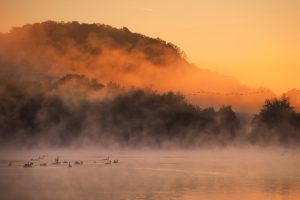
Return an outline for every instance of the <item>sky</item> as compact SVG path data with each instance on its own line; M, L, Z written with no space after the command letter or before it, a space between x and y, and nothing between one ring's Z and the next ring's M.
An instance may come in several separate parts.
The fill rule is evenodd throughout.
M21 25L49 20L62 21L76 21L88 23L101 23L120 28L127 27L133 32L137 32L155 38L159 37L178 46L186 53L188 61L195 64L199 67L209 69L227 75L236 77L241 83L253 87L268 87L278 94L294 88L300 89L300 0L163 0L154 0L150 1L142 0L64 0L0 0L0 32L8 32L12 27Z

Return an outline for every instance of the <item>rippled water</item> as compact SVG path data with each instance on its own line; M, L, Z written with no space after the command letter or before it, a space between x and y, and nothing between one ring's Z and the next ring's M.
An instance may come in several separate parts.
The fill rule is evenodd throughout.
M0 199L82 199L133 200L137 199L154 200L168 199L181 200L207 199L218 200L232 199L255 200L265 199L300 200L300 157L298 151L286 150L248 150L230 149L232 150L188 151L107 151L95 150L73 151L16 151L12 152L2 151L0 165ZM67 164L52 165L55 156L60 156L60 161L83 161L83 165L73 165L70 169ZM33 158L35 159L42 155L46 155L44 159L36 160L32 168L23 168L23 164ZM113 160L118 158L119 164L104 165L104 159L107 155ZM47 162L46 168L38 165L43 162ZM7 166L11 160L13 166Z

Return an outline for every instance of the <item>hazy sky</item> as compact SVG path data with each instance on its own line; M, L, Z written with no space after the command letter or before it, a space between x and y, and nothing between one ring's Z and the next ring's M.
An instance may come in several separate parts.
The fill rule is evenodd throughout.
M228 75L237 77L241 83L251 86L264 86L272 89L278 93L294 88L300 88L300 0L162 0L83 0L0 0L0 32L7 32L13 26L18 26L28 23L40 22L46 20L69 21L75 21L91 23L103 23L118 27L127 26L132 32L138 32L153 37L159 37L178 46L186 52L189 61L196 64L200 67L207 68Z

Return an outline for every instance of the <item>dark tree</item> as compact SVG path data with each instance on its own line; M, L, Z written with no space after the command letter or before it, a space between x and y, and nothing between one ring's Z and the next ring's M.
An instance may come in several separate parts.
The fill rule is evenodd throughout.
M290 103L288 98L287 98L283 96L282 98L278 99L277 98L269 100L269 99L265 101L265 103L262 108L259 114L255 118L255 120L266 125L270 127L276 126L279 124L289 122L294 117L296 113Z
M295 112L294 108L290 105L289 99L284 96L279 99L275 98L276 99L266 100L259 114L254 117L253 124L254 128L252 134L252 141L258 141L269 142L276 141L283 144L298 143L300 142L300 119L299 114Z

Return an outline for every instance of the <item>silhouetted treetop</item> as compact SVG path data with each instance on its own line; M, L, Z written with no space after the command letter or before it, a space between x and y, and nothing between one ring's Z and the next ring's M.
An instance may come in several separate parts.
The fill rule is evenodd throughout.
M288 98L284 97L278 99L277 98L268 100L266 100L258 116L259 120L269 125L273 125L277 123L280 123L284 121L288 120L296 114L293 107L291 106Z
M253 122L253 130L251 135L252 141L256 143L260 143L265 145L273 142L285 145L293 144L298 145L300 141L300 115L294 111L294 109L291 105L288 98L284 97L277 99L278 98L266 100L259 114L254 117Z

